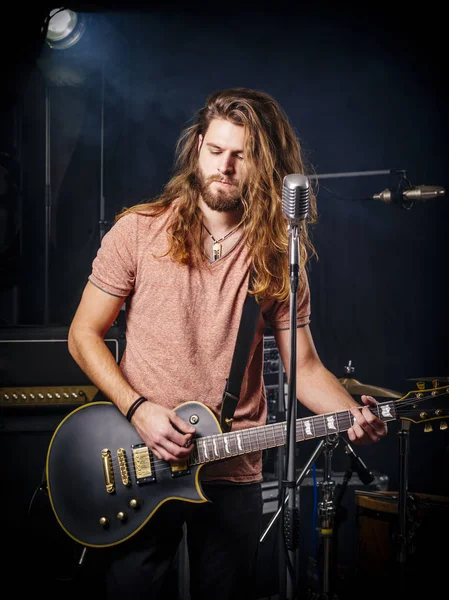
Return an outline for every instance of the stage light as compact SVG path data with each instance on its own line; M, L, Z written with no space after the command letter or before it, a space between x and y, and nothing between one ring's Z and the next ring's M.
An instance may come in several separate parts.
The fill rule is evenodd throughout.
M83 35L86 28L86 23L84 15L62 7L51 10L48 16L48 21L46 35L46 41L50 48L64 50L76 44Z

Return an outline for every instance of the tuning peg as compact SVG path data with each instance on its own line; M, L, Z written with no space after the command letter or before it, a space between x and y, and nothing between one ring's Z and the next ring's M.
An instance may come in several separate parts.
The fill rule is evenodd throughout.
M432 425L430 423L426 423L424 428L424 432L432 432L433 430Z
M448 427L448 425L446 421L441 421L440 424L440 430L446 430Z

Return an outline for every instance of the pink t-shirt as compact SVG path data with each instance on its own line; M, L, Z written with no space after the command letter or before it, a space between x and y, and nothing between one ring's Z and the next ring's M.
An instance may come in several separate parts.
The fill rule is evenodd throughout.
M171 409L189 401L205 403L219 419L223 393L230 370L241 315L248 285L249 267L248 253L241 240L227 253L215 262L204 260L200 266L181 265L165 255L168 247L166 228L173 209L169 208L163 215L156 217L145 215L129 214L119 219L104 237L93 264L90 281L105 292L126 298L126 346L121 362L122 372L138 394ZM234 415L233 431L266 424L267 410L263 374L263 336L266 329L290 328L289 303L264 300L241 388L240 399ZM227 479L238 483L262 480L262 453L258 451L205 465L201 470L202 480ZM310 310L309 285L298 295L297 310L297 326L309 324Z

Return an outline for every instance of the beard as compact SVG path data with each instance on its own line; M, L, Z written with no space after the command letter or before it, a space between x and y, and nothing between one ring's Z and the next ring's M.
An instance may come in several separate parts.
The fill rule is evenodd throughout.
M218 189L212 192L211 185L214 181L221 181L226 178L216 174L207 178L198 166L195 174L196 186L203 200L210 209L220 212L232 211L238 209L242 206L241 198L239 188L237 184L233 185L229 185L229 189Z

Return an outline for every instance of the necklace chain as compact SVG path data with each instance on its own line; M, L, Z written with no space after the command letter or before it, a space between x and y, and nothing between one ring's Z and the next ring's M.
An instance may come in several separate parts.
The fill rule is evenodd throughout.
M203 223L202 225L206 231L212 239L214 243L219 243L225 240L239 228L241 224L239 223L236 227L221 238L217 240L215 238Z
M202 225L205 230L209 235L213 241L213 260L215 261L222 257L222 247L221 243L225 240L230 236L240 227L241 223L239 223L236 227L221 238L217 240L211 233L203 222Z

